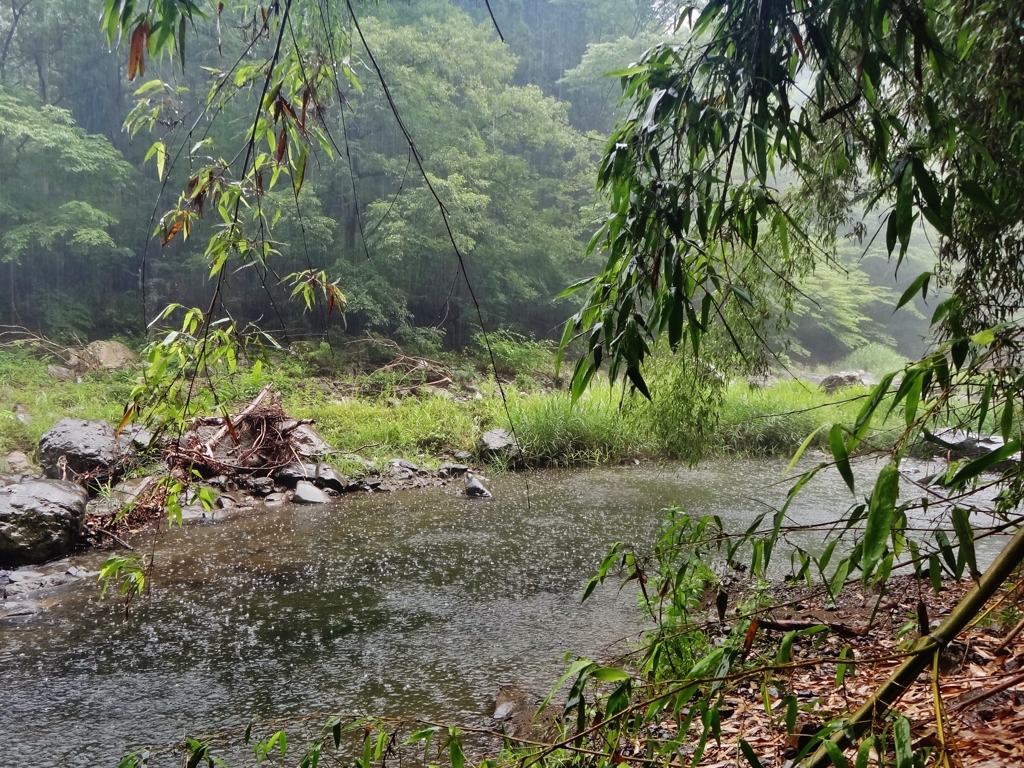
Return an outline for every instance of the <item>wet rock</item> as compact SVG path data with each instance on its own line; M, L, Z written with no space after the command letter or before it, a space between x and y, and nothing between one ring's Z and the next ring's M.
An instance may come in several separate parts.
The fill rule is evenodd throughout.
M306 463L295 463L275 471L272 476L278 483L290 488L294 488L298 482L305 480L315 480L317 473L317 465Z
M482 484L478 478L471 473L467 472L465 476L465 492L467 497L486 498L490 498L492 495L486 487Z
M61 366L51 364L46 367L48 375L60 381L73 381L76 377L76 373L71 369Z
M438 475L443 478L461 476L468 472L468 467L465 465L445 462L438 468Z
M249 483L249 487L253 494L259 496L267 496L273 493L275 486L274 480L270 477L260 477L250 478Z
M30 480L0 489L0 565L5 567L40 563L65 555L79 540L83 532L86 505L88 496L84 489L69 482L49 480Z
M7 464L10 472L18 474L32 474L35 470L35 468L24 452L18 451L11 451L6 456Z
M1002 448L1005 442L1000 435L983 437L968 431L952 428L944 428L925 435L927 441L938 447L939 451L948 454L950 458L955 460L979 458ZM1019 453L991 467L993 471L1001 471L1021 459Z
M427 471L419 467L406 459L393 459L389 462L393 468L399 468L418 475L423 475L427 474Z
M155 444L155 435L142 427L130 427L123 432L130 441L135 450L139 451L143 451L148 449Z
M48 477L64 479L65 473L69 479L86 472L108 477L115 476L130 453L130 441L123 435L115 438L113 427L105 421L87 421L66 417L41 437L39 445L39 455L44 474ZM67 474L62 464L62 458L66 464Z
M842 389L858 385L867 387L871 387L878 383L876 379L869 374L863 371L841 371L827 376L822 380L820 386L826 394L831 394Z
M215 504L220 509L231 509L239 506L239 500L230 494L226 493L222 493L217 498Z
M484 433L480 437L478 442L480 454L485 458L498 456L513 457L518 455L519 451L513 438L505 428L497 428Z
M113 340L95 341L86 346L81 355L83 359L94 367L99 367L111 370L121 369L129 367L136 363L139 359L138 355L123 343Z
M266 496L264 502L267 507L278 507L284 504L286 498L284 493L280 492L275 492Z
M332 467L326 464L321 464L317 468L315 483L319 488L327 488L340 493L346 492L350 484L348 479L339 473Z
M314 429L308 425L302 424L290 431L289 435L295 448L302 458L320 458L333 452L332 447L320 437Z
M294 494L291 499L292 503L296 504L313 505L325 504L330 502L330 497L325 493L310 482L305 480L302 480L297 483Z

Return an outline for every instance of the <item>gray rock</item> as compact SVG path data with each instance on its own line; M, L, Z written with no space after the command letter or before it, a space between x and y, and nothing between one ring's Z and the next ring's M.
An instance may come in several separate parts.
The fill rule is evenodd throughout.
M427 474L426 470L419 467L406 459L392 459L390 462L391 466L395 468L400 468L419 475Z
M266 496L264 502L267 507L277 507L282 505L285 501L285 494L280 492L275 492Z
M339 493L343 493L347 491L350 484L348 478L340 474L332 467L326 464L320 464L317 468L315 483L318 487L331 489Z
M291 500L293 504L316 505L329 503L331 499L327 494L308 481L302 480L297 483L294 494Z
M827 376L822 380L820 385L826 394L831 394L842 389L858 385L867 387L871 387L878 383L876 379L866 372L862 371L841 371Z
M480 437L478 443L480 452L485 458L496 456L514 457L518 455L519 451L513 438L505 428L497 428L484 433Z
M443 463L438 470L438 475L443 478L454 477L463 475L468 472L468 467L462 464L450 463Z
M84 489L70 482L49 480L30 480L0 489L0 566L6 567L39 563L65 555L82 537L88 495Z
M332 447L322 439L314 429L308 425L299 425L288 434L300 456L304 458L318 458L333 453Z
M461 461L467 461L472 459L472 453L468 451L460 450L455 452L454 452L453 456L456 460Z
M23 474L32 474L36 469L26 455L20 451L11 451L6 455L6 459L9 469L12 473Z
M277 482L287 487L295 487L297 483L303 480L315 480L317 473L317 465L306 463L295 463L275 471L272 476Z
M139 356L123 343L113 340L95 341L86 346L82 353L82 357L94 367L100 367L111 370L128 368L139 360Z
M130 453L130 441L124 434L115 439L113 427L105 421L87 421L66 417L41 437L39 445L39 455L44 474L50 478L65 479L65 467L61 467L61 459L66 460L67 478L73 478L80 474L88 472L107 477L116 476Z
M467 472L465 476L465 492L467 497L484 498L490 498L492 495L486 487L472 473Z
M20 422L26 425L32 423L32 417L27 408L21 404L16 404L12 409L15 415L15 418Z
M257 477L249 479L249 486L254 495L261 496L267 496L273 493L275 487L275 483L273 479L269 477Z
M76 376L75 372L68 368L62 366L52 365L47 365L47 373L52 377L60 381L71 381L75 380Z

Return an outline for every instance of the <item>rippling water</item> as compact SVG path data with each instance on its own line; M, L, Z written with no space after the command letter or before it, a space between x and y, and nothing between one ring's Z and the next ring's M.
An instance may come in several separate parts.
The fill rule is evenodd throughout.
M468 500L447 489L349 496L329 507L284 506L221 523L190 526L157 538L152 592L124 623L115 598L100 603L91 578L56 592L57 605L41 615L20 623L0 622L0 735L0 766L113 766L130 747L172 743L185 735L315 711L343 711L476 722L490 714L497 686L508 683L544 692L556 677L566 651L608 657L639 630L635 595L608 587L582 606L578 596L610 544L618 538L649 545L662 519L661 508L677 502L695 514L719 513L727 525L744 526L767 505L781 505L790 483L780 483L781 463L729 460L692 470L674 465L538 473L495 478L493 500ZM834 520L852 500L836 476L828 476L796 498L791 517L800 524ZM95 571L105 555L93 553L73 561ZM809 532L798 543L814 548L823 535Z

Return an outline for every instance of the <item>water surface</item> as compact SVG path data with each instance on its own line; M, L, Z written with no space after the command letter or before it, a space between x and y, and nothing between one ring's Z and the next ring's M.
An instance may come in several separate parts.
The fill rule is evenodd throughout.
M4 701L0 709L0 764L16 766L113 766L129 748L172 743L187 735L245 725L250 718L281 719L313 712L356 712L477 723L491 713L497 686L508 683L545 692L560 671L566 652L611 659L639 629L636 595L606 587L581 606L580 593L613 540L650 545L668 505L678 503L694 514L720 514L727 527L745 527L755 515L782 504L792 481L780 482L784 463L729 459L695 469L651 465L505 476L492 480L493 500L464 499L445 489L347 496L330 507L283 506L217 524L194 525L135 543L156 547L153 590L125 623L115 599L100 600L91 578L53 594L58 604L30 620L0 622L0 672ZM828 475L798 497L790 512L794 523L811 524L835 520L853 500L837 475ZM791 536L791 542L811 549L821 546L821 531ZM73 561L95 571L105 554L92 552Z

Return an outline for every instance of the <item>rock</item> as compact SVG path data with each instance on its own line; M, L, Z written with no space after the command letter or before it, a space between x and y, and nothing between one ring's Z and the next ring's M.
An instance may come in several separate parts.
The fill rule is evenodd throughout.
M427 472L406 459L392 459L390 463L392 467L403 469L416 474L421 475L427 474Z
M257 477L249 479L249 487L253 494L259 496L267 496L273 493L276 484L272 478L263 476L265 477Z
M100 367L110 370L115 370L130 367L139 360L139 356L123 343L113 340L95 341L86 346L82 353L82 358L95 367Z
M747 377L747 381L749 388L753 390L760 389L766 389L772 386L777 379L769 374L759 374L757 375L752 375Z
M0 566L6 567L40 563L65 555L79 540L83 532L86 506L88 495L84 489L69 482L58 480L30 480L0 489Z
M317 468L315 483L318 487L331 489L339 493L343 493L347 491L350 484L348 478L338 473L332 466L325 464L320 464Z
M459 461L467 461L472 459L472 453L468 451L461 450L454 452L453 457L454 458Z
M275 492L266 496L264 502L267 507L277 507L282 505L285 501L285 494L280 492Z
M31 474L35 471L35 467L24 453L20 451L11 451L6 455L6 459L8 466L10 472L20 474Z
M23 424L30 424L32 420L32 417L27 408L21 404L16 404L12 409L17 420Z
M438 470L438 475L443 478L454 477L463 475L468 472L468 467L462 464L450 463L443 463Z
M826 394L831 394L845 388L857 385L868 387L873 386L878 383L871 375L863 371L841 371L827 376L822 380L820 385Z
M304 458L318 458L333 453L332 447L321 438L310 425L299 425L288 434L300 456Z
M938 446L942 452L947 452L950 458L955 460L979 458L1002 448L1005 443L1001 436L982 437L972 432L951 428L943 428L926 435L926 440ZM991 471L1002 471L1020 460L1020 454L1018 453L991 467Z
M144 451L150 448L154 444L155 438L153 434L140 426L130 427L123 432L131 442L132 446L138 451Z
M60 381L73 381L76 377L76 373L71 369L61 366L49 364L46 369L48 374L52 377Z
M467 497L486 498L490 498L492 495L486 487L471 473L467 472L465 476L465 492Z
M88 472L107 477L116 476L130 452L130 440L124 435L115 438L113 427L105 421L87 421L66 417L41 437L39 445L39 455L44 474L51 478L65 479L65 467L61 466L61 458L65 460L69 478Z
M302 480L297 483L294 494L291 500L293 504L316 505L329 503L331 499L328 495L311 483L305 480Z
M496 456L514 457L518 455L519 451L513 438L505 428L497 428L484 433L480 437L478 443L480 452L485 458Z
M315 480L317 473L317 465L306 463L294 463L286 467L276 470L272 475L273 479L287 487L294 488L299 481L306 480Z

